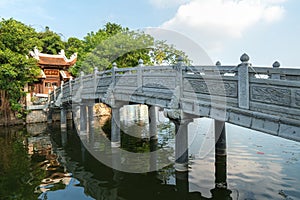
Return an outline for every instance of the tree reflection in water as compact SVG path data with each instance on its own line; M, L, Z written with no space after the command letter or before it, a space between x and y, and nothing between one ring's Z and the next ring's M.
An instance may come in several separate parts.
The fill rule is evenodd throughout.
M121 172L110 168L102 164L89 153L84 147L75 129L68 128L68 132L61 132L58 124L54 124L47 128L45 133L35 133L34 136L27 134L25 130L7 134L1 134L0 141L0 185L0 199L72 199L116 199L126 199L130 200L139 199L162 199L219 199L227 200L231 199L231 191L226 188L226 157L216 158L216 185L211 191L211 197L205 197L199 192L189 192L189 173L176 173L172 164L160 170L141 174L137 174ZM159 148L164 149L166 154L169 154L171 158L174 153L173 147L174 141L174 126L169 123L162 123L158 125L159 138L156 142L150 141L146 138L148 125L147 121L136 120L132 123L122 124L124 133L122 135L122 148L132 152L147 152L154 151ZM97 138L105 137L109 138L110 132L110 126L102 121L99 123L106 134L96 129L93 137ZM109 143L101 143L97 141L97 150L104 151L109 147ZM161 157L157 157L157 162L160 162ZM107 117L104 121L111 122ZM131 135L126 133L131 131ZM146 165L150 163L142 163Z

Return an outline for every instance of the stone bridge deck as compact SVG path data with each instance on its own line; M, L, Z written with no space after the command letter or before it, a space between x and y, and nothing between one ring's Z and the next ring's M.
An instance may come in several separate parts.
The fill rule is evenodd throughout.
M143 66L142 60L138 67L118 69L115 64L112 70L98 72L96 69L93 74L83 75L65 84L52 93L50 99L53 105L62 107L72 104L83 104L91 102L102 102L112 107L116 106L120 101L124 104L135 103L139 104L154 105L165 109L169 114L171 118L186 118L207 117L267 133L289 139L300 141L300 69L285 68L281 68L279 63L275 62L272 67L253 67L249 62L249 58L245 53L241 58L242 63L237 66L223 66L219 63L215 66L184 66L180 60L175 66Z

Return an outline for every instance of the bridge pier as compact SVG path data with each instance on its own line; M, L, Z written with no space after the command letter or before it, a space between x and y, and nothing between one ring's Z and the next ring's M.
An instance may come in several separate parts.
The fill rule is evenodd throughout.
M213 199L231 199L230 194L231 196L232 191L227 188L227 157L226 152L225 150L225 154L220 155L217 148L215 150L215 188L211 190L211 192Z
M149 124L149 129L150 141L152 140L156 140L158 139L157 134L157 121L156 117L157 115L157 111L156 106L148 106L148 110Z
M169 118L169 120L173 122L175 126L175 135L176 133L175 140L175 170L179 172L184 172L188 171L188 124L193 121L192 117L188 114L183 112L179 109L174 109L168 110L167 108L164 112L165 117Z
M87 106L88 122L88 133L90 137L94 135L94 105L89 105Z
M53 116L52 118L53 110L54 109L49 108L47 118L47 123L50 124L53 122Z
M227 189L227 155L226 134L225 123L224 121L214 120L215 128L215 188L211 190L212 196L215 198L223 198L225 197L229 199L232 192L231 191Z
M62 146L65 146L67 142L67 128L63 128L62 130L61 128L61 140Z
M183 119L179 120L173 120L173 122L175 125L175 135L176 133L175 140L175 170L181 172L189 171L188 170L188 124L193 120L188 119L182 120Z
M80 105L80 135L83 135L87 133L87 110L86 105Z
M157 121L156 117L157 115L157 111L156 106L148 106L149 127L150 146L150 165L149 170L152 171L156 171L157 169L157 151L156 153L158 141L157 132Z
M224 121L214 120L215 128L215 154L221 156L226 156L227 152L226 147L227 149L226 142L226 136L225 123Z
M117 107L112 107L111 126L111 146L114 147L120 147L121 142L119 141L121 140L120 133L120 106L115 106Z
M67 127L67 112L66 108L62 106L60 109L61 109L60 112L60 123L61 129L66 129Z

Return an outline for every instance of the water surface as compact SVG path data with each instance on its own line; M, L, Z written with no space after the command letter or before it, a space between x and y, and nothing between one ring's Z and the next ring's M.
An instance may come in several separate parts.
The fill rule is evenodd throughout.
M61 131L58 123L50 125L42 124L29 127L19 127L1 128L0 133L0 199L114 199L126 199L130 200L141 199L249 199L295 199L300 199L300 160L300 144L296 142L231 125L226 123L227 137L227 158L218 160L218 174L215 173L216 167L214 149L210 147L214 140L213 135L209 130L211 119L198 119L189 125L190 160L188 173L175 173L173 163L157 171L142 174L121 172L113 169L99 162L88 150L84 144L90 141L81 141L72 122L68 126L67 131ZM122 123L123 131L131 134L122 133L122 148L134 152L149 152L151 146L148 139L148 127L147 120L142 113L139 119L128 118ZM170 160L174 160L174 126L166 120L159 117L158 147L164 150ZM109 152L110 144L102 138L109 137L109 124L105 124L104 122L96 123L95 132L93 136L93 148L95 152ZM216 179L226 180L226 184L216 185ZM137 169L142 164L146 165L150 163L136 163ZM127 161L120 157L121 162L126 163Z

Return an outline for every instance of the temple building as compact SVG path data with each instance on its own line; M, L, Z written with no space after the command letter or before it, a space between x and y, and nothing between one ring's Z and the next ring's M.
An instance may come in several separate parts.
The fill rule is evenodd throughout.
M63 49L58 55L55 55L40 53L36 47L34 51L30 51L30 55L34 58L38 60L38 64L41 70L40 74L37 78L38 80L31 86L30 91L33 96L44 96L54 90L54 88L59 87L62 83L72 79L72 75L67 70L76 63L77 59L77 53L73 54L69 59L65 56L65 53Z

